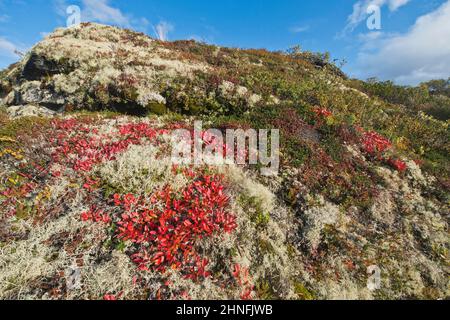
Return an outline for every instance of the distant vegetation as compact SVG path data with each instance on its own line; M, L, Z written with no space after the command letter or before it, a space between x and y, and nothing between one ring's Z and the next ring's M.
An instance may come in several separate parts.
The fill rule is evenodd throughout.
M376 96L391 103L404 105L414 112L421 111L439 120L446 121L450 119L450 78L425 82L415 87L395 85L392 81L386 81L382 82L372 78L367 81L353 80L353 86L372 96Z

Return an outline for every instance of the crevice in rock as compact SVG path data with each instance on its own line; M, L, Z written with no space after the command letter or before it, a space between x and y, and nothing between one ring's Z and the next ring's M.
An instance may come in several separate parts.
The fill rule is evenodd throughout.
M34 80L39 80L47 76L51 76L57 74L65 73L69 73L75 69L66 61L57 61L51 60L43 56L33 52L28 59L23 68L20 78L23 80L33 81Z

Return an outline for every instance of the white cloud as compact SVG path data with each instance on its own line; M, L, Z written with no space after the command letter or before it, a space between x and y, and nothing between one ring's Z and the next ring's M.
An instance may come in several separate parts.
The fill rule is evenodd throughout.
M379 31L374 31L364 34L360 34L358 35L358 39L363 42L366 43L380 39L384 34L383 32Z
M113 7L109 5L109 0L83 0L84 7L82 13L82 20L85 21L97 21L97 22L113 24L124 27L129 27L131 24L129 18L118 9Z
M367 11L368 7L374 5L380 7L387 5L390 11L392 12L397 10L411 1L412 0L359 0L354 4L352 13L347 19L347 24L344 30L344 33L349 31L353 31L358 25L368 17Z
M391 11L395 11L396 10L402 6L406 5L410 0L391 0L387 2L389 3L388 4L389 8Z
M358 57L358 62L359 70L364 70L364 74L358 75L368 77L375 76L381 79L390 79L402 84L414 84L432 79L443 78L448 78L450 73L450 0L448 1L432 12L418 18L415 23L406 34L386 35L375 34L367 36L369 40L363 46Z
M8 15L4 14L0 14L0 22L7 22L10 18Z
M11 58L17 58L18 56L16 52L20 52L21 51L16 44L15 44L4 38L1 38L0 36L0 56Z
M359 50L359 52L374 50L379 49L380 47L380 41L394 36L394 34L390 34L379 31L373 31L366 33L358 34L357 39L359 41L358 45L360 45Z
M82 3L81 8L81 22L95 22L133 29L143 32L146 32L150 23L146 18L142 17L139 18L123 12L119 9L112 6L110 0L81 0ZM70 4L67 0L53 0L55 8L57 14L64 18L69 17L66 11Z
M55 10L58 15L62 17L66 17L67 15L66 10L69 5L64 1L66 0L53 0Z
M309 26L296 26L292 27L288 30L292 33L300 33L305 32L309 30Z
M154 31L156 36L159 40L166 41L168 40L168 34L174 30L174 26L171 24L165 21L161 21L155 28L154 26Z

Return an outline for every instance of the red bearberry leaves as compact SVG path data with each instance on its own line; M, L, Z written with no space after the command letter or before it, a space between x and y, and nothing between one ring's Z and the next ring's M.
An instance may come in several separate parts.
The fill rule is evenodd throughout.
M163 272L168 268L182 270L186 277L195 280L209 276L209 272L205 271L209 261L198 256L195 249L196 241L221 232L232 232L237 226L235 217L227 211L229 200L224 191L224 187L220 182L220 177L216 176L202 175L182 190L175 191L168 187L156 192L147 199L137 199L132 195L114 195L114 203L122 208L121 218L118 224L119 238L130 241L138 245L139 249L131 257L141 270L147 270L152 269Z

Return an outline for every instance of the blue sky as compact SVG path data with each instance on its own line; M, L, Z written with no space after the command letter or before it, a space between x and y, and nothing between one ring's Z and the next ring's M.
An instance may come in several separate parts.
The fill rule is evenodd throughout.
M81 7L81 20L116 25L142 31L152 36L172 40L191 38L223 46L250 48L266 48L272 50L285 50L298 43L303 49L322 52L329 51L333 58L347 60L344 71L352 76L364 79L375 76L381 79L390 79L402 84L414 84L433 78L450 78L450 0L359 0L224 0L220 1L202 0L136 0L130 1L101 0L0 0L0 69L19 59L14 50L24 52L48 33L58 27L66 27L66 9L70 4ZM381 30L369 30L366 21L373 17L365 10L371 5L376 5L380 8Z

